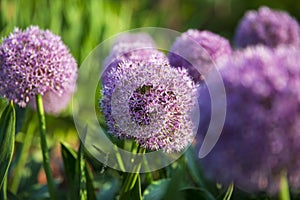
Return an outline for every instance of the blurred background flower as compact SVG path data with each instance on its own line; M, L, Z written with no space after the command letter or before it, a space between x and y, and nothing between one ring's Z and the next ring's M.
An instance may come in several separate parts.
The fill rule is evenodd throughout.
M295 150L299 148L299 139L300 134L298 129L300 116L300 95L297 84L300 85L300 69L298 64L300 56L300 49L283 46L277 49L272 49L262 46L256 46L237 51L233 55L222 67L220 71L224 81L227 98L227 111L225 124L220 138L217 144L210 154L200 161L207 176L219 182L229 184L232 180L239 187L247 191L267 191L273 194L278 192L280 183L281 172L287 170L288 177L290 185L295 189L299 189L299 173L295 167L299 165L299 155ZM210 102L208 97L204 98L200 97L202 101L200 104L204 112L202 115L203 120L199 128L201 136L205 135L205 131L207 127L206 123L210 116L209 105ZM206 90L202 93L207 95Z
M175 67L186 68L191 76L196 83L200 83L205 77L215 66L215 62L226 57L230 56L231 52L231 48L230 44L228 40L220 36L209 31L202 31L190 29L186 32L182 33L182 35L176 39L172 46L170 50L169 57L170 64Z
M261 7L256 11L248 11L241 20L237 28L235 36L234 41L235 46L240 47L245 47L249 45L262 44L267 45L265 46L275 47L281 44L285 44L289 45L300 46L300 29L299 24L296 19L291 16L287 12L270 9L269 7Z

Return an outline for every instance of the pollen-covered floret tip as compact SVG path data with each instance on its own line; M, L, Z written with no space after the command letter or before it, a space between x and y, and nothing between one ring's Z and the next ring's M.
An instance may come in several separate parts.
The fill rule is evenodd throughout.
M63 42L60 37L47 30L42 30L35 26L31 26L23 31L17 28L7 37L3 39L0 49L0 94L13 101L20 106L25 107L29 103L34 106L35 96L39 94L43 95L45 110L51 113L57 113L64 108L75 89L77 76L77 63ZM64 101L53 101L53 99L49 99L52 95Z
M248 11L241 20L236 30L234 41L235 46L240 47L245 47L251 45L262 44L271 47L275 47L281 44L300 46L300 28L297 20L292 17L287 13L283 11L274 10L268 7L263 6L258 9L258 11Z
M167 152L175 152L183 150L191 143L194 136L194 125L191 118L190 113L196 101L196 86L189 77L186 71L176 69L171 67L166 60L154 60L150 63L149 60L137 61L127 60L120 63L118 68L114 68L111 72L107 74L107 80L102 89L102 97L100 101L100 106L105 116L109 132L117 137L124 138L134 138L141 146L151 150L157 150L161 149Z
M209 31L202 31L190 29L179 36L176 40L172 46L170 50L169 57L170 64L175 67L182 67L187 68L194 81L197 83L202 81L205 76L210 71L215 67L214 62L218 61L219 59L227 56L231 54L231 48L230 44L228 40L216 34Z
M235 52L231 58L229 58L220 71L225 85L227 100L227 111L225 124L218 142L214 148L205 158L200 161L208 177L223 183L229 183L233 180L237 186L248 191L266 191L272 194L277 193L280 179L280 174L283 170L287 170L289 185L294 189L300 189L300 165L299 161L300 140L295 138L300 138L299 125L300 127L300 93L299 89L300 81L300 49L282 46L276 49L272 49L262 46L251 47ZM211 113L210 109L211 101L207 90L202 90L199 97L201 116L198 135L198 143L200 147L207 130L207 122L209 122Z

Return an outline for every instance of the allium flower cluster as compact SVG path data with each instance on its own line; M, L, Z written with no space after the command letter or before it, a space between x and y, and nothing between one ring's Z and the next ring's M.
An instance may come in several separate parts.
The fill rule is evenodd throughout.
M300 69L299 65L300 61L300 50L295 48L281 46L277 49L271 49L261 46L255 47L249 47L241 51L237 51L224 65L221 70L226 90L227 100L228 105L225 124L220 138L213 150L201 162L206 174L210 177L223 183L228 183L233 180L237 186L249 191L267 190L271 193L277 193L281 171L286 170L290 186L295 189L300 189L300 163L299 159L300 141ZM199 138L204 136L207 127L207 123L210 119L210 102L207 91L203 90L199 98L201 114Z
M167 59L157 58L154 53L151 59L139 61L133 60L125 60L119 63L117 68L113 68L107 75L107 80L103 87L100 105L105 116L109 132L114 135L121 138L133 138L143 147L152 150L157 150L161 149L166 152L176 152L182 150L193 141L194 126L190 114L196 103L196 86L188 75L186 70L172 68L168 63Z
M57 113L67 105L71 95L75 89L76 85L77 71L77 65L75 60L70 53L68 48L65 46L60 37L47 30L41 30L35 26L31 26L25 30L15 29L13 33L6 38L4 38L0 48L0 94L9 99L12 100L21 107L25 107L29 103L35 108L35 96L39 94L43 96L45 111L49 113Z
M237 47L245 47L249 45L262 44L271 47L275 47L281 44L300 46L300 28L298 22L287 13L286 12L273 10L267 7L262 7L257 11L248 11L242 19L239 24L235 35L234 42Z
M118 37L117 38L114 42L114 43L107 58L105 59L104 63L104 67L108 66L115 61L123 58L132 59L139 59L141 55L143 55L145 49L147 54L147 50L156 48L156 44L155 43L150 36L145 33L126 33L128 34L123 34ZM134 54L132 51L136 51L138 50L142 52L139 54L135 52Z
M156 50L156 44L148 34L144 33L126 33L128 34L123 34L118 37L115 41L110 51L110 53L104 61L103 66L105 70L102 75L102 82L105 84L107 78L107 74L111 70L118 67L118 64L125 60L131 60L137 62L143 60L148 60L154 58L154 57L164 59L166 58L164 54Z
M172 46L170 51L169 58L170 64L175 67L183 67L188 69L189 73L193 78L195 82L199 82L203 80L203 76L205 76L214 66L214 62L223 57L231 54L231 47L228 40L214 33L207 31L202 31L190 29L179 37L176 40Z

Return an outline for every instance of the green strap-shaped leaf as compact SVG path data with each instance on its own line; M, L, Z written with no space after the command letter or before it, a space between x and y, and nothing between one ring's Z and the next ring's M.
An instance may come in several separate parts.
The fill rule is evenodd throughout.
M199 200L197 199L206 200L215 200L215 198L210 192L203 188L200 188L188 187L186 188L182 188L180 191L181 195L181 199L186 200L184 199L195 200Z
M232 199L232 197L234 189L234 183L232 182L224 192L222 192L217 196L216 200L228 200Z
M15 111L13 105L9 103L5 108L1 116L0 121L0 149L1 147L0 154L0 189L2 186L3 182L6 175L11 162L14 148L15 132L15 121L16 123L15 116Z
M87 186L85 170L85 163L83 149L82 143L80 143L80 145L77 156L77 164L79 172L79 183L80 187L79 191L80 199L83 200L87 200Z
M69 191L69 195L70 199L84 199L86 198L90 200L96 200L95 190L93 184L93 179L92 174L87 166L86 167L85 161L83 157L83 147L80 148L78 153L77 153L68 145L64 143L61 144L62 150L62 154L65 170ZM80 184L85 184L83 185Z
M77 153L77 165L79 170L78 175L79 173L79 182L80 188L79 192L80 198L82 200L96 200L95 190L93 184L92 180L92 175L88 169L86 164L84 150L84 144L85 136L83 137L81 141L78 152ZM87 132L87 128L86 126L85 133Z
M75 180L76 176L76 160L77 156L75 151L68 145L64 143L62 143L61 146L62 156L64 165L64 169L67 182L68 186L68 195L70 199L78 199L79 191L78 193L79 186L76 182Z
M120 195L120 196L119 200L140 200L142 199L141 188L141 183L140 176L139 174L135 174L137 175L136 177L136 181L134 181L134 185L133 186L130 190ZM126 174L130 176L132 174Z
M143 194L143 199L146 200L159 200L163 199L164 196L169 185L171 181L170 179L160 179L160 180L152 182L152 184L148 186L145 190Z

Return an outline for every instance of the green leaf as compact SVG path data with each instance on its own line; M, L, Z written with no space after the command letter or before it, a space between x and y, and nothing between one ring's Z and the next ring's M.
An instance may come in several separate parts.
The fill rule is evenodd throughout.
M77 168L79 177L78 178L80 187L79 191L79 195L81 200L87 200L87 186L85 168L85 162L84 158L83 149L82 143L80 143L80 146L77 155L77 162L76 166L79 168Z
M15 148L13 159L11 164L13 167L12 173L13 175L11 179L10 180L10 189L12 193L16 193L20 189L20 185L24 176L25 167L28 162L29 158L29 156L31 157L32 156L32 152L30 150L34 137L35 131L38 125L35 120L32 124L34 117L38 117L37 116L32 114L34 113L28 108L27 107L25 119L23 121L22 118L23 116L18 115L18 112L16 108L16 129L15 144L18 144ZM21 117L20 124L18 125L18 118ZM18 131L18 126L22 128L20 129Z
M221 195L218 197L217 196L217 200L230 200L232 197L233 192L234 188L234 184L232 182L228 187L225 193Z
M0 189L0 199L6 200L7 198L7 178L4 178L4 180Z
M17 106L15 107L16 117L16 133L20 132L24 123L26 115L26 110L27 109L23 108Z
M163 198L183 200L183 197L181 192L180 191L181 187L182 188L190 187L192 185L189 183L187 170L186 165L184 158L184 156L181 156L178 160L170 165L169 170L169 177L171 177L171 180L167 187L166 192Z
M287 174L285 170L284 169L281 173L280 183L279 198L279 199L284 200L290 200L290 196L289 187L288 181Z
M209 192L206 190L202 188L184 188L180 190L180 192L182 195L183 199L196 200L200 199L203 200L215 200L214 196Z
M138 173L137 179L132 189L131 189L127 192L124 193L120 198L120 200L140 200L142 199L141 188L141 183L140 176ZM130 175L129 173L128 175Z
M243 190L238 189L240 188L235 188L234 192L233 192L231 200L232 199L236 199L240 200L238 199L247 200L272 200L275 198L268 195L268 194L264 192L252 193L247 192ZM299 198L294 198L297 199Z
M76 197L77 192L79 188L79 186L76 182L75 180L76 174L76 158L77 156L74 150L66 144L65 143L61 143L61 151L64 165L64 169L68 186L68 191L69 197L73 197L70 199L75 199Z
M27 188L27 190L23 192L18 194L18 196L20 199L24 199L37 200L49 199L48 187L45 185L36 184Z
M7 102L4 98L1 97L1 94L0 97L0 116L5 108L6 108Z
M7 196L9 200L20 200L20 198L16 196L16 195L9 191L8 190Z
M1 165L0 170L0 189L2 185L4 180L11 162L14 149L15 131L15 125L16 121L15 116L15 112L14 108L12 104L8 104L4 110L0 119L0 145L1 149L0 154L0 161Z
M98 199L96 197L95 190L93 182L93 178L92 173L87 169L89 168L85 167L86 183L87 192L87 196L88 200L94 200Z
M214 196L206 189L201 187L202 188L195 187L189 183L185 180L187 177L187 169L185 163L184 157L181 157L181 158L172 164L171 167L174 169L169 171L171 172L170 176L171 178L169 183L168 183L166 188L163 188L165 191L162 199L175 199L177 200L194 199L215 200Z
M197 163L196 156L193 148L189 147L185 153L186 160L187 164L188 171L190 174L192 179L196 182L198 186L204 187L205 183L204 184L204 179L202 175L199 167L199 163Z
M115 178L110 178L112 179L107 180L102 183L101 181L98 181L98 183L101 182L101 188L98 194L97 195L97 199L114 200L116 196L119 192L120 190L120 186L121 184L119 179ZM103 176L106 176L103 174L101 174L101 179L103 182Z
M163 179L156 181L152 182L152 184L147 187L143 194L143 199L146 200L161 200L164 196L168 187L169 184L171 180L169 179Z
M79 148L78 154L68 145L64 143L61 143L63 160L65 171L68 187L69 196L73 199L77 199L79 195L86 198L90 200L96 200L95 190L93 184L93 179L92 174L86 165L84 160L82 147ZM85 194L83 193L87 194L82 196L81 194ZM75 167L78 166L77 168Z
M77 164L78 168L79 180L80 187L79 191L80 199L85 200L83 199L96 200L95 190L93 184L92 180L92 175L88 169L86 164L84 152L84 144L85 136L83 137L81 141L77 155ZM86 135L87 128L86 126L85 133Z

